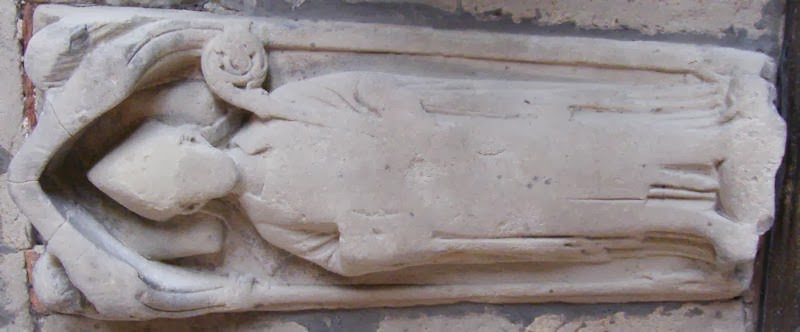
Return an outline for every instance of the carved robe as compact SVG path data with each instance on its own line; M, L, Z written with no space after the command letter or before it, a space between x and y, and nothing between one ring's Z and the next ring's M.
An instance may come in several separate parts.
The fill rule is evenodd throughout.
M699 81L674 87L562 82L473 81L414 77L376 73L350 72L314 78L284 85L270 94L274 100L309 112L298 119L254 119L233 138L233 153L243 176L240 203L262 236L269 242L340 274L355 275L424 264L565 261L588 262L641 255L673 255L714 262L714 250L708 240L694 234L743 231L718 211L719 165L724 162L725 104L717 84Z

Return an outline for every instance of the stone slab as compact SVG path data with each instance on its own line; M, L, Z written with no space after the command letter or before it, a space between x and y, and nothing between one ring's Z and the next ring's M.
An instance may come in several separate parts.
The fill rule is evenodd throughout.
M15 199L32 219L65 270L44 273L73 283L94 306L79 307L75 313L110 319L176 317L223 311L400 306L459 302L576 302L729 299L746 287L757 236L770 226L774 169L782 146L781 125L771 101L772 62L765 54L700 45L452 31L393 25L220 16L194 12L41 6L38 17L69 16L34 35L26 59L28 73L50 102L41 121L12 165ZM147 232L184 214L191 218L211 200L225 196L202 212L232 225L224 244L198 248L160 246ZM196 105L186 105L184 93L168 93L182 86L198 96L207 86L220 102L255 114L239 134L230 111L217 114L212 98L194 98ZM171 171L153 160L179 155L204 161ZM126 180L129 172L117 172L130 155L141 156L142 179ZM44 194L36 181L50 160L49 174L66 180ZM182 196L178 182L208 174L218 174ZM247 68L246 81L229 82L228 67ZM163 130L147 132L136 124L149 118L162 122ZM195 261L193 256L219 252L218 260ZM47 304L72 303L58 298L39 292ZM268 62L272 81L269 90L261 90ZM69 150L56 151L72 135L80 135ZM403 286L377 290L351 286L391 284ZM288 134L308 130L306 123L320 126L305 136ZM231 134L227 147L210 144ZM160 58L176 49L187 51L174 58ZM112 229L128 222L135 227L115 233ZM155 154L169 146L182 153ZM158 259L187 258L162 265ZM123 295L116 283L129 283ZM497 189L491 195L477 188ZM203 272L186 268L203 265ZM91 183L79 181L88 173ZM155 254L141 248L159 248Z
M0 295L0 331L33 331L33 323L29 311L27 275L25 267L25 260L22 252L0 255Z
M741 304L737 301L699 305L689 304L684 305L674 304L659 305L647 304L575 306L550 305L532 306L525 305L493 306L471 305L458 305L401 309L376 309L353 311L318 311L296 315L288 314L242 314L214 315L178 321L159 320L150 322L106 322L71 316L57 315L43 317L40 322L41 331L83 331L194 330L226 330L247 331L252 330L295 331L348 331L359 330L370 331L379 330L383 331L461 328L468 330L483 330L536 331L540 330L569 331L581 329L596 330L622 330L743 331ZM507 20L514 15L526 22L525 10L507 0L498 20ZM492 9L491 4L499 1L483 1L485 11L479 15L483 19L491 19L497 8ZM297 10L316 5L314 1L285 1ZM548 18L554 20L551 24L572 24L568 15L554 15ZM449 1L428 1L442 9L453 10L453 4ZM604 26L592 27L592 21L581 22L582 28L617 29L621 27ZM746 4L740 4L745 15L752 15L756 10ZM554 7L576 5L563 1L541 5ZM766 8L764 12L764 20L774 19ZM12 330L31 330L26 326L16 325ZM729 39L738 30L723 33ZM130 5L150 5L133 1ZM425 0L407 1L422 4ZM123 1L109 1L110 4L119 4ZM558 19L567 17L566 21L558 23ZM684 31L680 33L693 34L697 32ZM0 188L0 194L5 194L5 188ZM654 31L659 35L665 31ZM3 158L0 154L0 167Z

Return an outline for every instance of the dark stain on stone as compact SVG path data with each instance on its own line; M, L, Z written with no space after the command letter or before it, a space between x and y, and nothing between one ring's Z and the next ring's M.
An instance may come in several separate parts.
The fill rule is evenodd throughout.
M684 313L685 318L686 317L694 317L699 316L704 314L704 311L698 307L695 307Z
M11 160L11 155L5 148L1 147L0 148L0 175L4 174L6 173Z
M0 328L6 327L12 323L15 317L15 313L7 310L6 311L5 306L11 301L7 299L0 298ZM6 283L1 277L0 279L0 290L7 290L8 285Z
M0 254L7 254L14 253L17 251L13 248L5 245L0 244Z

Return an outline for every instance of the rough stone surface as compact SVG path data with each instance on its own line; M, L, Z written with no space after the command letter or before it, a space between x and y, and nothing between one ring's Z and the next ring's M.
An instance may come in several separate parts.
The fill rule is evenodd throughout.
M294 313L233 314L211 315L180 320L157 320L145 322L113 322L63 315L52 315L43 317L38 321L42 332L70 331L118 331L122 332L146 330L195 331L199 330L228 331L344 332L355 331L373 332L416 331L473 331L554 332L591 331L719 331L732 332L745 331L742 306L739 301L714 303L591 305L486 305L468 304L401 309L374 309L342 311L337 310Z
M189 9L201 7L203 3L207 2L209 0L37 0L33 2L46 3L55 3L79 5L98 5L117 6L136 7L159 8L176 8Z
M0 148L0 331L33 331L33 324L28 308L28 287L23 250L31 247L30 225L11 200L8 194L7 171L10 159L20 147L24 131L23 129L22 76L16 0L1 0L0 5L0 76Z
M0 174L0 254L4 253L8 253L27 248L31 246L31 230L30 225L24 215L20 214L19 211L12 201L8 194L7 178L7 174ZM8 158L9 154L5 154L0 146L0 163L3 158Z
M719 0L697 1L645 0L575 0L543 1L513 0L343 0L335 1L323 0L285 1L211 0L207 7L224 11L230 10L259 15L275 15L302 18L326 18L358 21L424 25L456 29L482 29L543 34L568 35L587 35L626 39L650 39L724 44L777 54L782 24L782 0L747 0L737 1Z
M33 323L29 311L27 279L24 256L22 252L7 254L0 254L0 331L33 331Z
M0 145L5 151L4 153L14 153L19 147L22 130L21 129L23 109L22 102L23 95L22 88L22 76L20 42L18 31L16 2L12 0L2 0L0 4L0 61L0 70L3 74L3 88L0 92L0 103L3 107L0 115ZM5 171L5 164L0 156L0 174Z
M711 43L762 51L777 56L782 25L783 0L737 0L678 1L664 0L600 0L592 1L576 0L544 1L510 0L282 0L268 1L234 0L51 0L46 3L87 4L204 10L222 13L238 13L295 18L344 20L354 21L421 25L452 29L472 29L558 35L583 35L622 39L646 39Z
M461 7L461 0L343 0L349 3L376 3L399 4L415 4L428 6L452 12L458 11Z
M0 5L0 73L2 73L0 95L0 254L31 247L30 226L25 217L19 213L8 195L7 178L7 170L11 157L20 147L24 131L23 116L23 104L21 58L20 46L17 29L17 11L16 2L12 0L1 0Z
M579 0L533 2L522 0L460 0L459 5L463 10L476 15L509 15L515 22L529 19L541 24L550 25L571 23L583 28L620 30L625 29L636 30L648 35L670 33L690 33L709 34L720 37L733 33L756 39L766 35L773 34L779 29L778 21L769 16L776 15L778 8L768 8L772 6L779 6L776 1L766 0L733 1L723 0L701 1L628 0L583 1Z
M438 315L430 316L423 314L419 317L410 318L389 316L384 318L380 323L376 332L430 331L464 331L487 332L513 332L522 330L522 325L517 323L513 323L506 318L496 314L484 313L478 314L473 313L453 317Z
M619 312L603 317L584 317L569 318L562 314L550 314L537 317L524 331L529 332L564 332L639 331L720 331L743 331L745 327L742 308L738 303L730 302L707 305L691 304L684 304L675 310L670 310L660 307L650 314L640 316Z
M79 317L63 315L51 315L40 318L38 325L41 332L86 332L90 331L103 332L165 331L184 332L197 331L254 332L262 331L283 332L337 331L333 329L315 329L310 330L300 323L273 317L267 314L261 315L214 315L192 319L178 320L160 320L144 322L116 322L100 321ZM339 331L354 331L356 330L344 328ZM335 317L335 314L331 314L327 317Z
M386 3L393 4L404 3L425 5L453 12L460 11L471 14L482 20L495 21L510 17L513 22L519 23L549 25L571 24L584 29L617 30L635 30L647 35L678 33L699 34L707 34L720 37L730 34L735 34L754 39L776 33L780 27L780 21L776 16L780 15L779 1L767 0L729 1L724 0L702 1L626 0L585 1L579 0L543 1L507 0L344 0L353 3Z
M493 23L482 27L489 28L494 25L509 29L505 22L523 26L536 26L552 31L574 32L575 28L588 31L636 32L646 36L660 35L676 37L691 35L725 39L730 42L771 47L776 46L781 27L782 7L783 0L737 0L676 1L666 0L597 0L593 1L575 0L543 1L515 0L287 0L265 1L235 0L49 0L40 2L74 4L97 4L117 6L135 6L142 7L204 9L222 12L236 11L250 14L295 16L309 18L330 18L378 21L388 23L416 23L448 25L447 20L454 25L463 24L465 17L480 22Z

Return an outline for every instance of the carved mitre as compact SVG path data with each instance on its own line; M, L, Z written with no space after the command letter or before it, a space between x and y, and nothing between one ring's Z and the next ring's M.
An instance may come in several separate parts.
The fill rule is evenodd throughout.
M107 319L143 319L192 316L211 312L424 305L465 301L490 302L708 300L734 297L748 286L759 236L769 228L773 212L773 185L784 142L784 125L773 108L772 63L764 54L717 47L580 38L527 36L382 25L233 18L194 13L165 16L156 10L92 9L106 14L88 16L66 10L32 37L25 58L26 71L39 91L40 120L9 167L9 186L14 201L33 224L47 247L34 272L34 285L41 300L52 310Z

